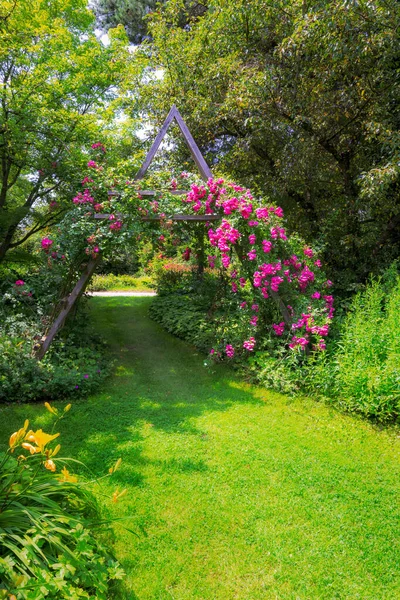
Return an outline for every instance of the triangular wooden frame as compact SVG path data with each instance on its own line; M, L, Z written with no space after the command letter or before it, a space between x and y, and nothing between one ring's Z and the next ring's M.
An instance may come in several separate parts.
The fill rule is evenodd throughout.
M212 173L201 153L196 143L187 126L175 105L173 105L165 120L144 161L140 169L135 177L135 180L139 180L144 177L153 159L173 120L176 122L190 151L191 155L199 170L202 178L205 181L212 177Z

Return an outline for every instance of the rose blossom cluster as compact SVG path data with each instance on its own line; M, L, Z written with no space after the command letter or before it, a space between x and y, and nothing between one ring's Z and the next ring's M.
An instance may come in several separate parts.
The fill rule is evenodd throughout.
M302 257L289 252L292 245L285 229L280 225L278 220L284 217L283 208L271 206L254 206L256 202L249 191L230 183L225 184L222 179L214 180L210 179L205 186L194 185L184 201L192 206L193 212L206 214L217 213L223 215L220 227L208 229L209 244L220 251L222 265L226 270L232 266L232 250L237 249L242 267L248 278L235 276L231 286L232 292L237 294L250 276L254 297L266 300L272 297L274 301L282 303L281 298L287 292L294 293L300 299L299 306L310 306L297 317L291 305L284 316L285 320L278 324L273 324L272 328L277 337L282 337L286 331L295 333L289 342L286 336L282 339L292 349L299 348L303 349L312 344L313 349L325 350L325 339L329 332L329 326L334 312L332 296L325 294L316 287L330 287L331 281L321 282L321 277L318 272L322 265L320 260L315 258L313 249L307 246L303 248ZM225 347L225 353L228 358L234 357L235 349L228 343ZM262 256L270 253L275 256L267 262L262 262ZM257 318L254 314L248 323L252 327L257 326ZM249 351L250 338L243 343L243 347ZM241 309L246 306L246 302L240 302ZM211 263L215 264L214 256Z
M44 251L44 252L48 253L54 241L47 237L43 237L41 241L41 246Z
M84 193L78 192L77 195L73 198L73 202L75 205L90 204L94 204L95 201L91 194L90 190L86 187L83 192Z
M253 351L254 347L255 347L256 341L254 337L250 337L249 339L244 341L243 346L243 348L247 349L249 351Z
M222 263L225 268L229 266L231 261L229 254L232 246L233 246L237 243L241 236L240 232L236 229L225 219L223 219L220 227L215 230L209 228L208 234L209 240L211 245L217 248L221 251L222 259Z
M106 153L106 149L104 145L101 143L99 142L91 144L93 145L90 147L95 150L98 149L102 152L105 153Z

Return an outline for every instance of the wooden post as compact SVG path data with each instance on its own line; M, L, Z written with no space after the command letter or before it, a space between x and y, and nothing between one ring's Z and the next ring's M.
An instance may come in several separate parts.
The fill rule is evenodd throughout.
M197 229L197 271L197 275L200 281L203 277L206 259L205 254L205 228L203 223L199 223Z
M40 344L34 350L34 355L37 360L41 360L45 355L56 335L63 326L65 321L76 302L80 298L84 291L99 262L100 262L99 257L91 259L85 268L84 272L79 279L71 293L66 298L64 301L64 305L51 326L47 334L42 340Z

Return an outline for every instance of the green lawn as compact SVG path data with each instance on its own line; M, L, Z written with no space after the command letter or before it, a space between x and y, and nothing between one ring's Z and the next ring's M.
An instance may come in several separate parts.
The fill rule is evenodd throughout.
M93 298L93 316L117 355L117 373L98 394L84 401L77 400L62 427L63 453L79 458L99 475L121 455L123 463L112 484L106 481L103 491L110 497L116 486L129 492L116 506L105 500L117 515L132 515L131 527L139 532L138 538L116 526L116 551L126 570L126 598L145 600L182 600L331 599L390 600L400 598L399 563L398 441L394 430L380 430L366 422L339 413L311 400L295 400L246 385L222 365L211 372L203 366L203 357L186 344L170 336L146 317L150 298ZM0 411L2 445L27 416L43 427L51 416L39 406L3 406Z

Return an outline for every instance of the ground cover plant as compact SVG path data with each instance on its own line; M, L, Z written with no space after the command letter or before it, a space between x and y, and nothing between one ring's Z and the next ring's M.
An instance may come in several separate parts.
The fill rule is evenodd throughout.
M84 460L95 474L100 476L122 456L121 468L104 484L105 496L98 499L109 507L116 487L127 492L118 502L118 516L132 516L129 527L139 533L137 538L115 523L117 557L126 571L125 597L152 600L158 598L231 600L238 598L322 599L397 598L400 592L397 564L398 474L398 441L396 429L382 429L309 399L284 396L247 384L223 363L205 369L203 355L168 333L146 316L152 298L94 298L91 303L95 322L112 347L118 365L114 377L88 399L76 401L63 426L63 453ZM0 406L0 442L4 450L8 445L9 432L18 428L25 417L30 419L32 428L48 429L41 407L33 405Z

